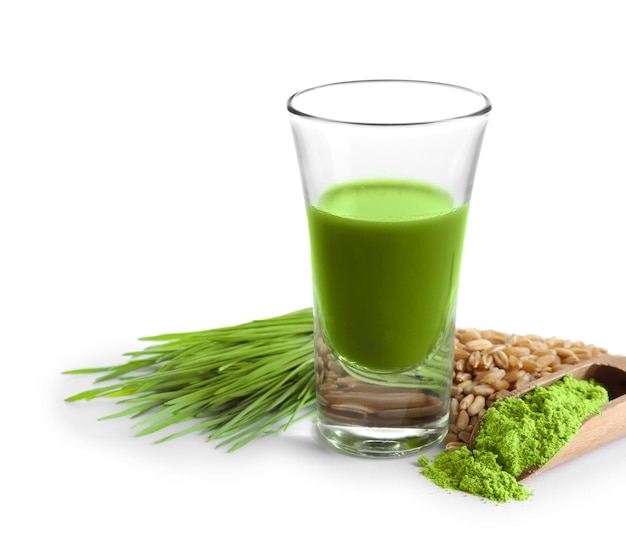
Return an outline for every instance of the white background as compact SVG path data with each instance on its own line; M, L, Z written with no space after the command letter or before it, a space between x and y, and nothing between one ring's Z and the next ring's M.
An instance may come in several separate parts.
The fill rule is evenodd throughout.
M0 243L1 387L0 532L3 536L39 535L50 530L63 535L192 535L270 530L273 535L403 532L418 534L427 528L461 535L487 525L497 534L526 535L548 519L563 532L603 531L623 520L623 483L626 478L626 438L526 482L534 493L532 500L499 505L437 488L420 475L412 459L373 461L342 456L317 445L309 422L229 455L194 435L156 446L151 438L134 438L131 420L95 421L115 408L113 402L65 403L62 399L90 386L92 378L60 375L66 369L118 363L122 353L143 348L138 337L229 325L310 306L307 233L296 160L285 105L290 93L321 83L362 78L414 78L463 84L488 94L494 105L478 169L466 242L457 325L579 339L624 354L624 214L626 91L623 67L626 39L619 2L381 1L47 1L8 1L0 4Z

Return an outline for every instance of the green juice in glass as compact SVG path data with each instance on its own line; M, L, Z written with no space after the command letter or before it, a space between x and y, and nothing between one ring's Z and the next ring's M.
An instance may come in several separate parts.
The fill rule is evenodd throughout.
M418 181L395 179L364 179L334 186L324 192L316 205L307 207L315 304L324 338L335 354L355 366L375 371L395 371L413 368L436 353L453 319L468 209L468 204L455 208L450 194L443 189Z

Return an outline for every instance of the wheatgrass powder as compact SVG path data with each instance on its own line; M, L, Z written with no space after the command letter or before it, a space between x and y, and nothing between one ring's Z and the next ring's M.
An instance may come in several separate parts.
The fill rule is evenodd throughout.
M588 417L601 412L603 405L608 402L608 391L594 380L579 380L568 374L560 380L546 387L538 387L521 398L505 398L495 401L484 415L472 450L465 446L438 454L432 461L422 455L418 460L422 474L442 488L458 490L500 503L512 500L527 500L531 495L530 490L516 479L526 470L544 465L573 437Z

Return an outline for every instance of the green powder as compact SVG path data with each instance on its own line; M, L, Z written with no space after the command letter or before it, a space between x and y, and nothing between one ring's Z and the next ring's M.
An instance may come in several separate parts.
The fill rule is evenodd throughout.
M453 451L441 453L435 457L432 463L424 455L418 459L418 464L423 467L422 473L442 488L459 490L465 492L501 503L514 499L519 500L526 500L530 495L530 491L510 474L504 471L497 461L497 455L491 452L477 450L471 451L465 446Z
M526 470L544 465L573 437L588 417L601 412L602 406L608 402L608 394L605 388L593 380L583 381L566 374L560 381L546 387L537 387L522 398L506 398L496 401L485 413L472 451L465 447L453 451L440 453L431 461L425 456L418 458L418 464L422 469L422 474L443 488L459 490L500 503L512 500L524 500L530 497L530 491L515 479Z

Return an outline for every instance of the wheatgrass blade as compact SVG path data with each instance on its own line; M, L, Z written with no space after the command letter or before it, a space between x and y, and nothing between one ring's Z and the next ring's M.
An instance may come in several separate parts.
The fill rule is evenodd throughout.
M94 399L100 397L109 396L109 394L114 393L124 386L123 384L117 384L117 385L105 387L102 387L86 390L66 398L65 401L70 402L81 400L89 400Z
M167 427L179 424L195 418L194 407L192 407L186 412L173 412L168 408L164 408L156 413L139 422L134 424L133 428L141 428L136 434L137 437L152 434Z
M250 398L250 402L228 422L218 429L214 434L216 437L226 433L226 431L231 431L241 422L249 422L248 415L252 413L254 417L253 421L267 414L268 407L274 411L282 401L291 395L289 391L282 395L278 395L274 400L267 404L266 401L280 391L285 383L289 381L292 375L287 375L285 378L262 393Z
M292 423L296 413L300 412L306 402L310 406L314 402L312 389L309 399L303 399L300 393L296 393L297 384L289 385L290 378L300 371L296 369L282 378L283 372L279 372L280 383L276 384L276 375L269 378L269 388L265 390L265 385L257 384L255 390L249 388L248 400L241 403L229 413L223 413L211 421L211 425L214 431L210 438L218 438L229 437L236 431L254 426L259 421L259 432L268 428L261 426L265 420L272 426L285 416L270 414L280 408L281 403L286 400L289 405L286 412L291 415ZM167 408L153 416L149 416L137 425L146 425L156 420L161 420L145 427L138 435L151 434L168 426L183 422L183 417L189 420L199 416L198 410L203 405L196 402L198 398L202 399L203 393L194 391L165 402ZM277 394L270 405L266 404L266 400ZM235 400L232 390L228 400ZM255 386L250 380L243 385ZM308 359L304 364L309 370L310 364ZM288 385L286 389L282 387ZM268 409L270 413L268 418Z
M315 409L311 409L306 412L299 412L314 404L314 379L302 377L298 381L298 386L294 385L294 391L298 391L298 403L294 405L292 400L287 401L287 407L281 411L269 416L261 415L254 419L249 416L247 421L243 424L241 423L231 431L224 427L219 432L215 429L226 420L230 420L230 416L236 417L238 411L237 407L217 418L202 420L186 429L157 440L158 443L185 435L192 432L199 432L210 435L208 440L227 437L216 447L221 447L229 443L233 444L228 451L234 451L261 435L271 434L285 430L291 425L314 414ZM279 407L279 401L275 400L275 406ZM308 363L302 364L308 368ZM303 380L305 385L302 389ZM238 443L234 441L241 439Z
M313 316L311 307L272 318L257 320L239 325L192 332L164 334L140 338L151 344L141 350L124 353L127 362L115 366L72 370L65 374L103 374L93 382L116 382L111 385L84 391L66 399L67 401L88 400L100 397L124 397L118 402L127 408L99 419L109 419L127 416L133 419L140 418L134 426L140 428L137 436L147 435L193 420L197 423L156 440L160 442L194 432L205 435L208 440L222 440L216 447L231 444L229 451L234 451L258 437L285 429L297 421L312 414L315 400L313 361Z
M292 413L291 409L286 409L285 411L278 413L274 419L270 420L265 420L267 423L262 422L254 428L248 428L241 433L232 435L216 445L217 448L231 444L231 448L227 451L231 452L244 446L260 436L263 436L275 433L285 429L281 428L274 428L272 427L276 421L281 421ZM299 416L298 420L303 419L311 415L315 410L311 410L309 413Z
M150 402L143 404L139 404L131 406L119 412L101 417L98 421L103 421L121 417L128 416L132 418L136 418L143 415L148 412L152 411L155 407L155 403ZM117 403L127 403L127 401L120 401Z

